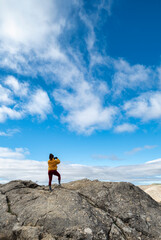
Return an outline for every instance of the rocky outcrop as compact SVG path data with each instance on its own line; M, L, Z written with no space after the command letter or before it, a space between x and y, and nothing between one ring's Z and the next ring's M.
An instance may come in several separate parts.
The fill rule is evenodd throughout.
M27 240L31 239L38 240L90 240L157 240L161 239L161 206L143 191L139 188L129 183L116 183L92 181L86 179L65 184L60 187L53 185L53 192L49 192L47 187L38 185L30 181L14 181L0 186L0 239L11 240Z

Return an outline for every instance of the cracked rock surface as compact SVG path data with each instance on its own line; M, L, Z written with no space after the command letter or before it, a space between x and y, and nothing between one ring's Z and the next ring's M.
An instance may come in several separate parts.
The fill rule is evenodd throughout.
M0 185L0 240L28 240L32 239L37 240L112 240L157 240L161 239L161 206L148 195L139 188L129 183L117 183L93 181L86 179L64 184L60 187L53 185L53 192L49 192L47 187L38 185L30 181L13 181L9 183Z

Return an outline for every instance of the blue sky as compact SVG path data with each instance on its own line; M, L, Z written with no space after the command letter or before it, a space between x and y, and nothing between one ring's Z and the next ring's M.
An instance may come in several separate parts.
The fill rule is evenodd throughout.
M60 158L61 162L59 168L63 182L85 178L96 179L108 181L128 181L138 184L147 184L160 181L161 167L161 153L160 149L161 127L160 123L161 117L161 62L160 58L161 50L161 17L160 13L161 5L160 0L134 0L130 1L126 0L79 1L73 0L68 1L64 0L30 0L26 1L10 0L0 0L0 179L2 183L15 179L29 179L47 185L47 165L48 155L50 151Z

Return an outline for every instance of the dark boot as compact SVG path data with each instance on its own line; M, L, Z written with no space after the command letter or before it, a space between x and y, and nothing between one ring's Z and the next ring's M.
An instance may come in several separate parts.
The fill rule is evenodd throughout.
M49 187L49 191L52 192L52 189L50 184Z
M62 181L58 180L59 186L61 186L61 182Z

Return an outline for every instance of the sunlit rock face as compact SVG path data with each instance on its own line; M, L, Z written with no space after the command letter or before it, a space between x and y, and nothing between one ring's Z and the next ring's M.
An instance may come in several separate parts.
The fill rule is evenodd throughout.
M153 184L149 185L144 185L138 186L148 194L156 201L160 203L161 203L161 184Z
M27 240L31 239L38 240L70 240L68 239L78 240L157 240L161 239L161 206L147 194L139 188L129 183L122 182L120 183L92 181L86 179L64 184L60 187L56 185L52 185L53 191L49 192L47 187L38 185L30 181L13 181L9 183L0 185L0 239L3 240Z

